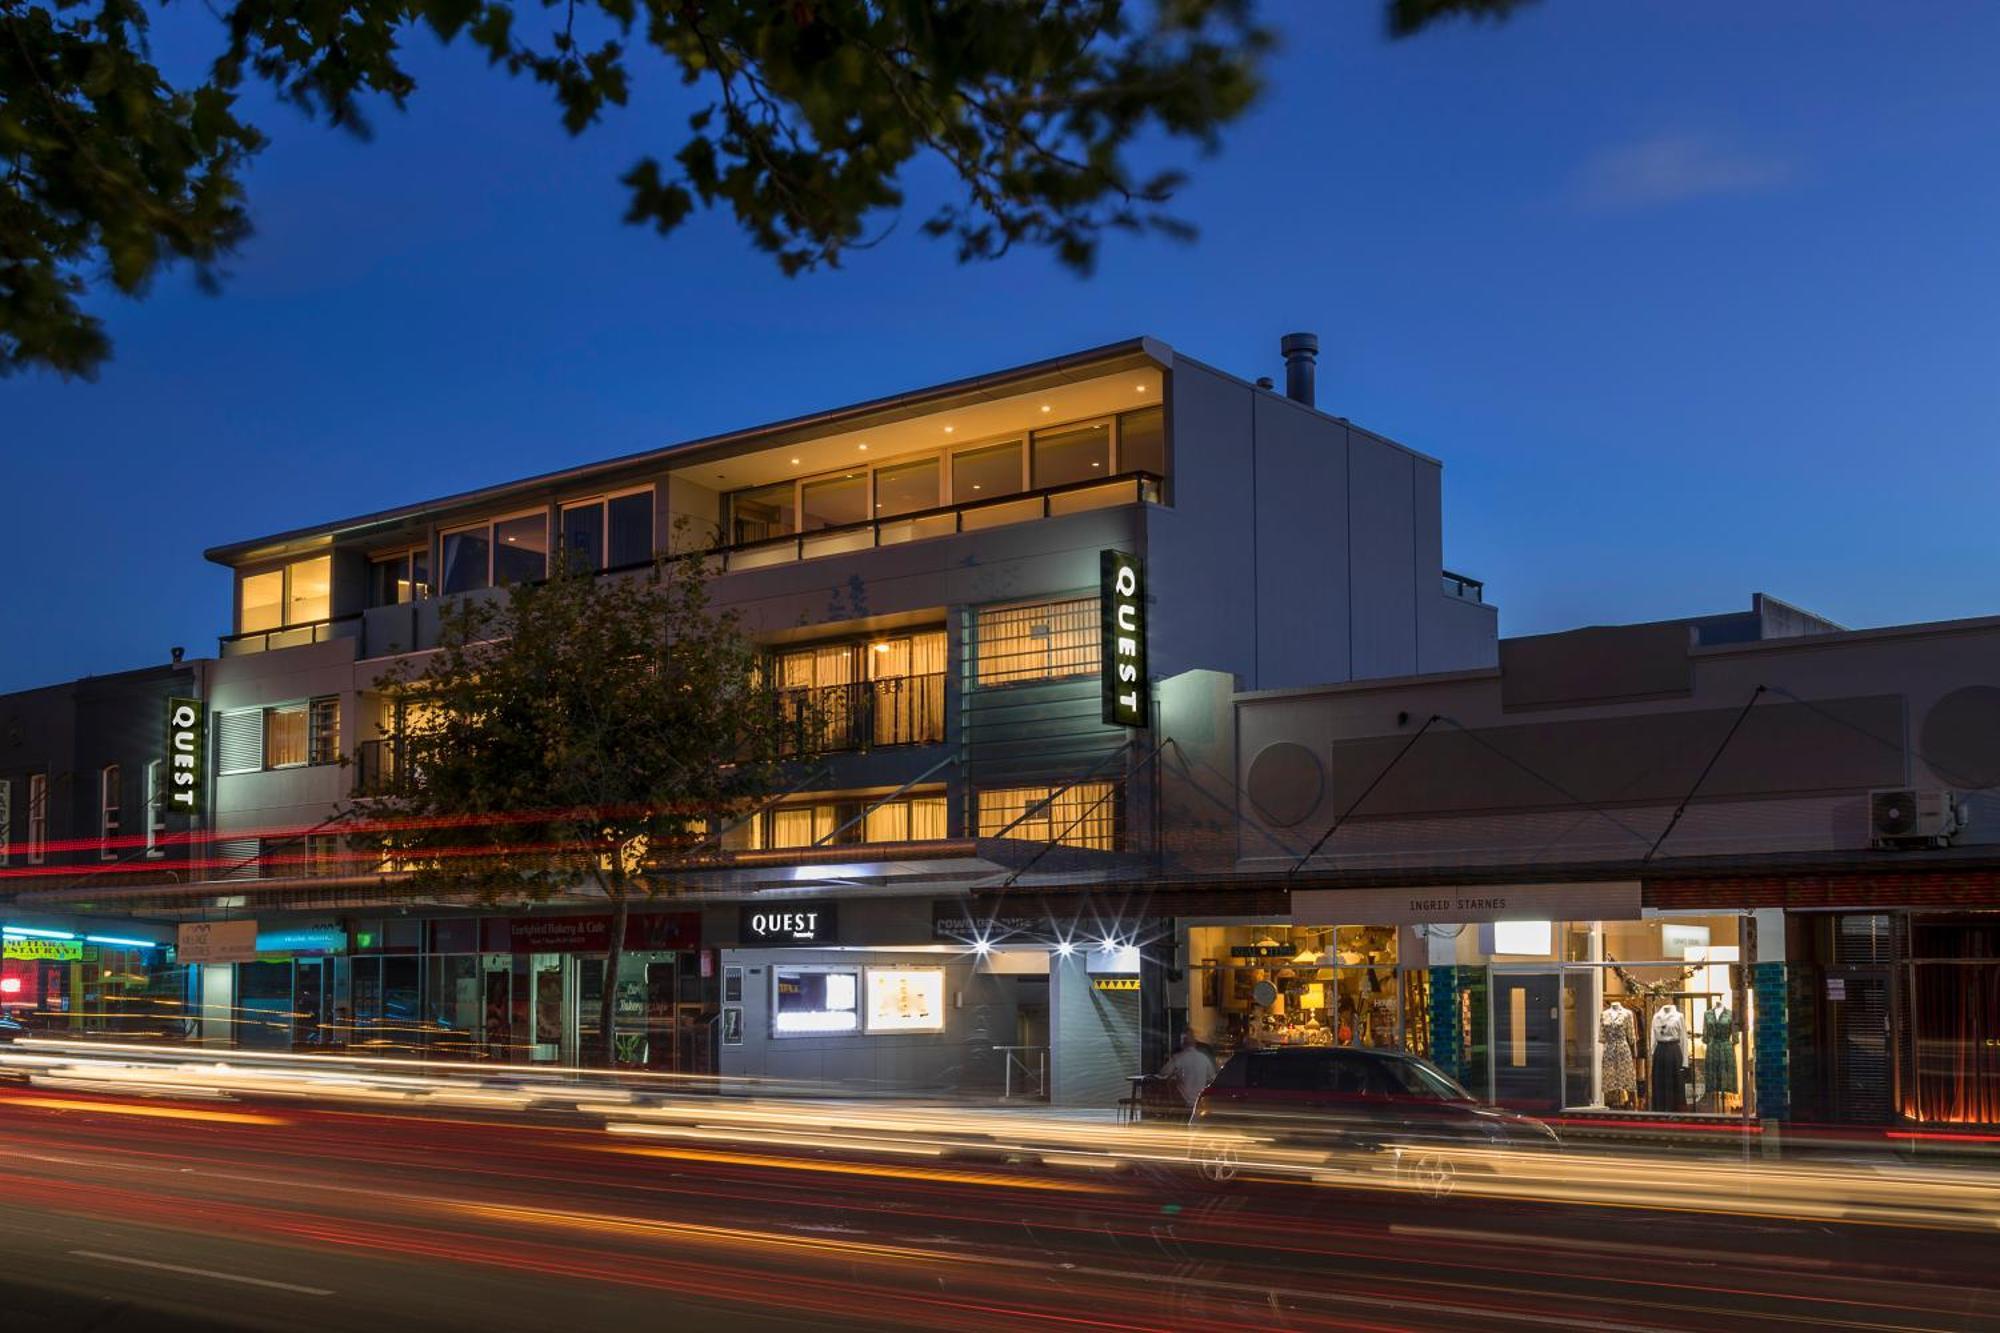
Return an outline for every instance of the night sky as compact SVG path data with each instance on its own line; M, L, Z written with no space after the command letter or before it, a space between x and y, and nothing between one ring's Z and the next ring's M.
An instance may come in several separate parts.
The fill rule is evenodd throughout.
M2000 613L1994 510L2000 491L2000 79L2000 6L1548 1L1504 27L1458 26L1394 46L1379 37L1379 4L1293 0L1267 6L1287 41L1268 97L1178 201L1200 240L1113 239L1095 276L1079 280L1037 252L965 269L917 228L942 180L921 172L902 224L840 271L787 279L719 216L665 239L623 225L619 175L640 153L677 147L687 95L651 66L632 107L572 142L540 90L416 37L412 57L423 86L407 115L382 108L369 144L263 104L250 107L275 140L249 178L258 232L218 298L171 274L144 303L104 302L117 357L94 384L30 375L0 382L0 501L9 541L0 593L0 691L164 660L171 644L207 655L228 626L229 575L201 559L203 547L857 400L1145 333L1240 375L1279 374L1278 335L1297 328L1321 334L1320 405L1444 459L1446 564L1486 580L1506 635L1735 609L1761 589L1856 626ZM201 7L174 5L159 18L162 55L182 62L207 48Z

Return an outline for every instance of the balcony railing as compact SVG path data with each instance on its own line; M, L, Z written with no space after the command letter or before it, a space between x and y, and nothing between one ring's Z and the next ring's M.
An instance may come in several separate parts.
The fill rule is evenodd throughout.
M1151 473L1135 472L1104 480L1095 480L929 509L853 524L779 536L728 547L720 553L725 571L745 570L1088 511L1140 503L1161 503L1163 479Z
M944 674L937 673L781 691L778 700L786 726L784 747L787 753L824 753L942 742L945 738Z
M1476 603L1483 602L1483 585L1482 581L1445 570L1442 574L1442 587L1445 595L1458 599Z
M259 653L271 650L324 642L338 638L356 637L360 634L362 617L359 612L346 615L265 630L222 636L219 641L220 656L231 657Z

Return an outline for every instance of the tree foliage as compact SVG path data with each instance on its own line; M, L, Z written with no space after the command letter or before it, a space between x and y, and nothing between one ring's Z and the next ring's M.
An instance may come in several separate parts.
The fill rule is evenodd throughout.
M544 583L510 586L499 598L458 602L447 608L435 652L400 660L378 683L403 705L396 759L380 789L350 810L352 837L407 873L410 891L470 896L485 902L535 901L595 889L614 910L606 977L614 979L631 901L671 892L676 874L702 862L713 846L709 830L763 801L775 782L784 731L752 645L732 614L711 609L701 555L666 556L650 571L625 577L559 572ZM608 1032L615 984L606 981L602 1032Z
M1162 210L1181 177L1135 167L1133 147L1147 134L1190 140L1205 149L1253 102L1270 36L1253 20L1252 0L430 0L222 0L220 50L197 86L174 88L147 54L150 0L0 0L0 373L34 364L88 376L109 353L103 327L81 304L99 282L137 294L163 265L188 260L205 280L249 232L240 172L265 139L237 116L237 94L254 81L310 116L363 132L370 105L404 106L417 89L404 48L417 31L477 49L492 66L546 86L566 129L578 134L624 104L640 72L664 73L699 91L687 126L625 173L628 221L671 233L698 208L725 210L788 274L839 263L849 250L872 243L905 202L903 175L921 157L944 163L957 187L921 224L968 259L997 257L1019 243L1047 247L1073 268L1088 269L1106 229L1188 229Z

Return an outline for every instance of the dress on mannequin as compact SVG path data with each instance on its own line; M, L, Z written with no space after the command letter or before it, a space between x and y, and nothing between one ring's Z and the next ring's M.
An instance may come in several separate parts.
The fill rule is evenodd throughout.
M1600 1022L1602 1095L1607 1105L1627 1105L1636 1097L1636 1063L1637 1025L1634 1014L1614 1000L1603 1011Z
M1734 1015L1720 1004L1709 1007L1703 1026L1704 1052L1704 1084L1707 1094L1735 1094L1738 1090L1735 1056L1736 1022Z
M1651 1110L1676 1112L1684 1110L1682 1070L1687 1066L1687 1038L1685 1021L1676 1004L1666 1003L1654 1014L1650 1029L1652 1048L1650 1074Z

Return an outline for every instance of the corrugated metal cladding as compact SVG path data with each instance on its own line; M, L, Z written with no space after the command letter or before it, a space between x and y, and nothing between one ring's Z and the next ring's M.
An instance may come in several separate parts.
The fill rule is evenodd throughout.
M1051 784L1078 778L1126 742L1131 732L1102 723L1102 690L1095 672L1088 676L1057 682L1011 684L967 689L961 692L963 761L967 779L975 789ZM1108 763L1099 777L1116 778L1123 769Z

